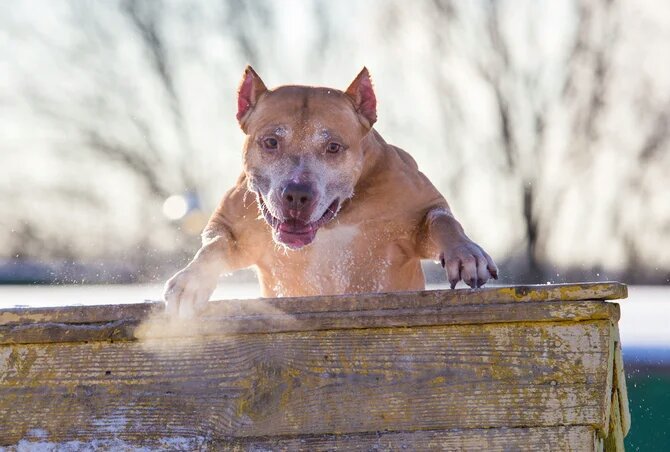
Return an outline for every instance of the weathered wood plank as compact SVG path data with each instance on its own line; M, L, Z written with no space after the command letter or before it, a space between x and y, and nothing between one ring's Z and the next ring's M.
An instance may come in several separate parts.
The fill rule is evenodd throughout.
M101 323L34 323L0 326L0 344L38 343L113 340L130 340L140 338L215 335L242 333L268 333L358 328L407 327L437 325L482 324L493 323L604 320L618 321L620 308L617 304L595 301L582 301L472 305L437 304L420 308L403 308L347 311L343 310L293 313L284 313L266 305L265 301L250 300L245 307L245 314L241 315L236 310L232 313L225 303L215 304L204 314L195 319L172 319L158 312L141 322L137 319L123 319Z
M67 450L126 450L141 447L157 450L225 450L230 452L255 451L365 451L457 451L464 450L497 451L522 450L545 451L551 450L584 452L594 450L594 430L587 426L561 427L538 428L504 428L401 432L385 432L333 435L320 435L288 437L242 438L229 438L213 440L204 435L189 437L154 439L148 438L140 442L130 443L118 439L106 440L96 440L88 442L50 443L40 440L40 432L35 432L18 445L8 447L6 452L17 452L21 450L49 450L56 447Z
M210 439L274 435L325 434L436 429L586 425L605 430L601 397L606 387L611 332L609 319L577 322L500 324L314 331L270 334L248 334L187 340L174 338L129 342L8 345L0 348L0 444L15 444L38 427L45 442L117 439L130 442L151 438L206 436Z
M543 451L547 450L584 452L594 450L594 429L586 426L569 427L521 428L503 428L406 432L385 432L362 434L309 436L292 438L232 439L225 441L217 441L209 446L213 449L224 449L232 452L256 450L289 451L331 451L335 450L350 451L447 451L475 450L482 451L498 451L523 450Z
M140 320L118 320L113 322L95 323L32 323L24 325L8 325L0 326L0 345L7 344L46 343L61 342L79 342L100 341L131 340L136 338L135 331L140 324Z
M614 338L615 331L613 326L614 322L610 323L610 331L607 352L606 377L604 390L600 392L602 410L601 417L604 422L598 426L597 432L600 437L606 437L608 433L611 413L612 393L615 385L614 378L614 368L615 346L613 336Z
M347 311L364 311L402 309L418 309L437 306L456 306L504 303L516 303L560 301L609 300L625 298L627 294L627 286L614 282L600 283L512 286L469 289L347 295L297 298L283 298L255 300L237 300L215 301L210 303L210 308L219 314L238 316L258 314L258 305L261 304L269 310L286 314ZM92 323L111 322L121 320L141 320L153 313L163 310L163 305L160 301L136 304L92 306L74 306L51 308L17 308L0 310L0 325L12 325L34 323Z
M624 443L624 434L622 430L622 422L619 409L619 395L617 390L614 390L612 397L612 409L609 421L609 427L607 436L603 442L603 450L607 452L622 452L625 450Z
M622 350L618 327L615 322L613 325L613 338L615 346L614 367L614 380L613 387L616 388L618 394L619 412L621 419L621 425L623 436L626 436L630 429L631 425L631 419L624 366L624 363L622 355Z
M39 307L31 308L13 308L0 310L0 325L27 325L35 323L91 323L112 322L122 320L141 320L156 312L165 310L163 302L143 302L145 303L105 305L80 306Z

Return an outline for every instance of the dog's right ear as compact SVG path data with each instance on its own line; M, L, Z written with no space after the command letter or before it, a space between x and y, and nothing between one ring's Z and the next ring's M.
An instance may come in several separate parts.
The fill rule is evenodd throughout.
M261 79L251 66L247 66L244 73L238 92L238 111L236 116L239 123L243 130L245 129L244 125L245 121L249 114L253 109L261 95L267 91L267 88Z

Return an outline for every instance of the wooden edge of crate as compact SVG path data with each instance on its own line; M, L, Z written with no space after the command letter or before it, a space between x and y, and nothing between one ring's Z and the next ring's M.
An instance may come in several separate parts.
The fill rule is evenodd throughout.
M544 285L525 285L505 286L474 289L442 290L430 290L410 292L379 293L305 297L263 298L252 300L217 300L209 303L203 316L214 313L239 316L256 313L258 305L262 305L268 309L286 314L349 311L366 311L380 309L418 309L439 306L445 307L452 306L562 301L607 300L624 299L627 295L627 286L617 282ZM70 306L0 309L0 325L9 325L52 322L57 323L96 323L130 319L141 320L153 314L164 310L164 303L160 301L148 301L141 303L83 306Z
M605 398L603 405L603 425L597 427L599 437L597 450L612 451L625 451L623 440L630 429L631 421L620 340L618 327L616 322L612 322L610 328L610 355L608 368L607 387L604 394Z
M474 289L442 290L428 290L413 292L400 292L305 297L263 298L252 300L241 300L237 299L210 301L203 315L214 312L236 315L254 314L259 303L272 310L288 314L311 312L357 311L380 309L417 309L434 306L455 306L489 304L564 301L607 300L624 299L627 295L627 285L616 282L574 284L505 286ZM50 322L61 323L96 323L127 319L141 320L156 312L163 311L165 306L162 301L147 301L140 303L80 306L34 307L25 308L19 307L0 309L0 325L9 325Z
M522 322L545 322L599 320L618 321L620 313L618 304L599 301L568 301L488 304L436 305L419 308L406 308L307 312L291 314L272 310L264 302L258 303L254 300L249 300L246 315L231 313L224 307L223 312L217 311L217 305L213 305L206 315L191 319L172 318L160 310L143 318L131 317L104 322L72 323L48 321L0 325L0 344L107 341L132 340L171 337L191 337L320 330L479 324Z
M621 419L621 425L624 438L629 431L631 426L631 419L624 367L621 344L618 327L614 324L614 339L615 343L614 358L614 371L615 387L617 391L618 398L617 399L619 411Z
M603 451L614 451L621 452L625 450L624 443L625 432L623 434L621 414L619 408L619 392L615 389L612 394L612 407L608 427L608 434L603 440Z

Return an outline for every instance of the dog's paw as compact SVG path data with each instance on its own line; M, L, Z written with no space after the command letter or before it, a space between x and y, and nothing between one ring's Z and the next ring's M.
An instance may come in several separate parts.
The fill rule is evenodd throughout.
M454 289L459 280L463 280L466 284L472 288L483 286L490 278L498 279L498 269L492 258L477 244L467 239L463 239L444 250L440 255L440 261L442 266L446 271L452 289Z
M167 304L167 313L173 316L192 317L204 308L215 288L219 276L193 265L189 265L170 278L165 285L163 297Z

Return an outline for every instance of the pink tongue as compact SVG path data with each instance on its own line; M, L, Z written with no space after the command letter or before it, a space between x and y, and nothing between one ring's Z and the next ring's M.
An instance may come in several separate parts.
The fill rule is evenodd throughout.
M298 220L288 220L279 224L279 231L286 232L295 234L299 234L311 232L312 228L309 223L304 223Z

